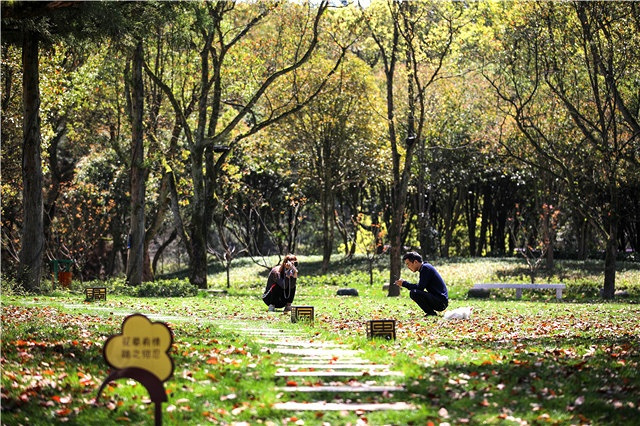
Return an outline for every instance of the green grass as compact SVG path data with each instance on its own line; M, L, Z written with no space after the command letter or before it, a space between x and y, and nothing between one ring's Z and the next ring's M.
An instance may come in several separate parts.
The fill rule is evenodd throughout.
M382 289L388 274L381 263L371 286L364 260L336 261L329 276L320 275L320 258L302 258L296 304L315 306L316 322L292 324L287 314L268 314L259 296L264 286L264 271L245 261L234 261L231 287L226 295L179 298L134 298L109 294L107 301L85 302L78 283L74 283L74 291L57 291L45 296L2 296L2 425L70 424L85 425L127 424L152 425L154 409L143 386L126 378L111 383L94 406L97 389L109 372L101 351L108 336L119 333L124 317L137 312L168 324L174 334L174 375L165 384L169 401L162 406L164 425L245 423L252 424L342 424L364 422L371 424L481 424L635 424L640 411L639 335L640 317L640 269L637 264L620 265L617 288L624 288L630 296L613 302L601 302L597 295L602 279L601 268L591 263L561 262L545 281L567 283L564 302L557 302L553 291L525 291L521 301L515 301L513 291L493 292L491 299L466 299L466 292L474 282L504 281L517 282L528 280L520 260L487 259L434 262L449 284L452 298L449 309L467 305L474 309L469 321L447 321L440 318L425 319L403 290L400 297L390 299ZM295 413L272 410L273 403L307 398L274 391L274 386L283 386L286 379L273 377L282 356L265 350L263 343L240 332L246 327L266 327L305 332L309 340L337 342L364 351L363 357L404 372L406 377L385 379L406 385L408 392L384 396L363 396L363 401L408 401L418 405L417 411L393 413ZM367 319L396 318L397 341L367 340L365 329ZM210 284L217 289L226 287L224 270L212 264ZM336 290L347 285L358 289L360 297L337 297Z

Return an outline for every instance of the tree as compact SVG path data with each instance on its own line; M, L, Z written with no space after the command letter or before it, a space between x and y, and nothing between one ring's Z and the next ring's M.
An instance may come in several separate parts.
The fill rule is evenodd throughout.
M2 4L3 34L3 44L8 34L9 42L22 43L23 101L23 134L22 157L23 199L23 222L18 280L26 291L40 292L41 273L44 248L43 207L42 182L41 138L39 62L40 43L43 36L38 28L56 6L50 2L35 4Z
M378 51L372 58L381 59L386 86L386 99L387 137L391 148L392 162L392 182L389 197L387 229L390 241L390 284L400 276L403 239L405 232L407 197L413 157L417 146L416 142L422 140L425 121L425 101L426 91L440 75L445 58L449 55L454 36L458 30L460 12L455 5L442 3L389 1L386 6L388 10L382 9L384 5L372 4L365 12L365 21ZM395 79L401 71L397 63L403 60L406 87ZM388 296L399 296L398 286L390 285ZM401 96L406 96L406 102L400 110L396 105Z
M118 29L120 22L117 10L101 3L22 2L4 2L2 8L3 43L22 43L23 67L23 102L25 110L23 132L23 209L24 213L20 262L20 282L26 290L39 292L43 255L44 251L43 186L41 149L39 69L38 57L40 50L40 44L48 45L58 38L71 35L78 38L100 37ZM104 15L112 17L98 29L95 23L104 21Z
M19 280L27 291L39 292L44 245L43 222L42 172L41 157L40 108L39 73L39 35L34 31L25 31L22 48L23 72L23 103L24 109L22 178L23 176L23 210L24 214L23 225L22 248L20 254L20 263Z
M179 97L161 75L156 75L145 63L145 71L163 90L183 127L189 153L193 191L190 203L189 247L191 283L201 288L206 288L207 240L215 202L214 194L218 178L228 156L240 141L300 109L322 89L323 84L317 87L305 87L306 82L296 80L292 75L310 59L318 43L321 17L328 8L328 2L323 1L308 13L294 4L260 3L251 5L233 2L190 4L194 20L189 27L194 29L190 43L200 42L198 63L195 69L199 75L199 80L191 92L197 103L195 120L189 118ZM261 23L274 33L296 31L290 39L281 38L267 45L278 49L254 49L257 43L264 42L256 35ZM239 68L227 73L230 61L250 61L242 79L233 81L234 73L240 72ZM278 6L285 9L274 20L266 21L267 16L278 11ZM290 88L289 95L281 98L283 86ZM341 48L338 64L346 48Z
M293 114L278 126L278 130L286 140L286 152L296 153L291 163L296 175L300 176L309 198L320 203L322 239L322 270L326 272L334 249L334 234L337 223L338 198L347 199L339 193L347 193L351 187L370 180L380 175L388 158L376 137L379 124L370 108L378 103L377 98L369 93L375 93L373 82L367 78L369 68L357 58L346 61L328 82L324 90L300 112ZM358 214L352 210L351 215Z
M638 92L630 89L636 76L638 57L631 52L637 52L637 38L631 35L638 8L624 3L576 3L569 4L547 4L523 5L516 27L504 30L502 56L485 74L505 106L505 112L510 116L532 150L523 150L521 146L505 143L505 149L517 159L547 172L564 182L573 203L600 230L606 241L603 297L610 298L614 296L621 188L638 175L627 171L638 167L636 152L640 136L637 125L637 112L627 106L638 103Z
M143 132L143 122L144 94L142 66L143 60L143 42L139 39L134 50L132 64L132 83L131 110L132 130L130 176L131 184L131 222L129 236L129 253L127 261L127 282L132 285L138 285L142 282L144 254L145 232L145 178Z

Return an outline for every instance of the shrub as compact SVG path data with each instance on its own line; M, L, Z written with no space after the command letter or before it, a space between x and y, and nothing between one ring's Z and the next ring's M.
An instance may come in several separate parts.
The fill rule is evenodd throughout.
M172 279L158 280L154 282L145 282L138 286L132 286L127 284L124 278L118 278L105 281L97 281L85 282L82 287L106 287L109 293L119 295L135 297L188 297L197 295L198 289L186 280L176 278Z
M185 297L196 296L198 292L198 289L187 281L185 280L173 279L171 280L161 280L154 282L146 282L137 287L137 297Z
M7 296L17 295L22 296L28 293L18 284L14 278L9 277L5 274L3 274L0 280L0 294Z

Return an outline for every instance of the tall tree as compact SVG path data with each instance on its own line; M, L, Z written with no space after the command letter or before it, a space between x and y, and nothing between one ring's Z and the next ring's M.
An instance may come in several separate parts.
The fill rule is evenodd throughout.
M131 110L132 132L130 166L131 210L130 217L129 250L126 281L132 285L138 285L142 282L143 270L145 235L145 178L143 132L144 92L142 67L143 61L143 41L139 39L133 52L131 88Z
M368 71L368 66L356 58L344 62L338 71L328 83L324 91L300 112L291 116L278 126L278 131L287 141L287 152L294 153L291 163L303 183L309 199L319 202L320 208L322 239L323 271L328 270L331 256L334 250L335 227L338 194L347 192L350 187L369 180L380 174L380 170L387 159L384 148L379 148L380 142L376 137L377 129L380 127L375 115L370 114L371 106L377 104L379 98L371 95L376 89L372 80L366 78ZM374 159L372 153L377 151ZM331 67L333 63L325 64Z
M69 6L53 4L57 2L39 2L35 4L17 2L13 4L2 3L3 44L8 37L9 41L22 44L23 79L23 134L22 157L23 197L23 216L19 274L19 283L28 291L40 292L44 245L42 177L40 101L39 62L40 44L44 35L43 25L57 9Z
M24 213L20 267L21 284L29 291L40 291L40 281L44 248L43 191L40 119L39 66L38 57L41 45L49 45L56 39L71 35L78 38L102 37L117 32L121 21L120 8L114 8L101 2L62 2L2 2L3 43L21 43L23 51L23 97L25 110L23 132L23 207ZM111 18L103 24L105 14Z
M306 82L297 80L292 74L310 60L318 42L321 18L329 6L327 0L315 5L307 5L308 11L297 5L266 2L251 4L239 2L221 2L190 5L194 19L191 25L193 30L191 42L200 42L197 70L200 78L192 94L197 100L196 116L193 120L186 114L179 97L161 75L156 75L145 63L145 70L163 90L169 99L175 113L182 121L189 153L193 191L190 204L189 244L190 264L190 283L201 288L207 287L207 237L213 216L214 193L221 170L228 156L240 141L300 109L322 89L323 83L316 87L305 87ZM268 32L285 34L294 29L298 35L289 39L280 38L262 46L272 48L255 50L255 43L266 43L256 36L261 24L266 25ZM250 68L243 69L244 75L227 72L231 61L245 61ZM274 20L266 21L267 17L279 8L287 9ZM289 88L289 96L281 98L284 86ZM347 49L342 48L338 63ZM235 73L241 73L240 68L235 68Z
M603 294L606 299L614 296L621 189L638 175L627 172L638 167L637 149L640 138L637 109L628 106L638 104L638 92L632 88L637 77L638 41L633 27L637 25L637 8L630 3L575 2L562 4L542 3L521 5L514 19L520 24L505 30L499 38L504 44L500 58L486 75L506 107L505 112L512 118L531 149L509 143L503 144L509 153L520 160L544 170L564 182L573 203L600 231L606 242Z
M400 276L403 238L406 233L406 214L408 187L412 172L412 161L417 146L416 142L422 139L425 120L425 101L426 91L440 75L445 58L450 54L454 36L458 32L460 11L454 4L433 2L406 2L389 0L386 5L375 3L365 10L367 27L378 51L376 55L372 55L376 62L381 58L386 86L386 99L387 137L391 148L392 162L392 179L387 216L389 220L387 225L390 244L390 284ZM399 296L399 287L390 285L388 296ZM406 80L398 82L397 75L404 75ZM398 101L403 108L397 108ZM404 67L399 69L398 62ZM407 100L402 102L402 96Z
M23 106L24 112L22 160L23 194L23 224L22 247L20 254L20 265L19 280L26 290L39 292L44 245L43 222L42 168L41 159L40 106L39 73L39 34L34 31L25 31L22 48L23 70Z

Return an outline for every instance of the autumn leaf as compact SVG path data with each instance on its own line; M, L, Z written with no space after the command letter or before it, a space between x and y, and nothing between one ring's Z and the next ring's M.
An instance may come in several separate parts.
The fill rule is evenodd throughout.
M55 412L58 417L64 417L68 415L72 412L72 410L68 408L63 408L59 410L58 410Z

